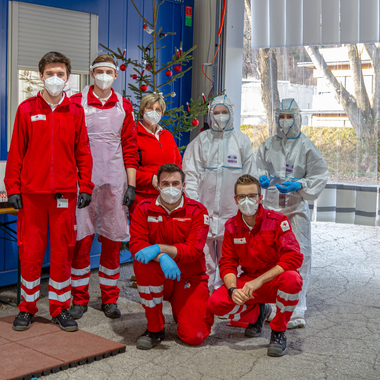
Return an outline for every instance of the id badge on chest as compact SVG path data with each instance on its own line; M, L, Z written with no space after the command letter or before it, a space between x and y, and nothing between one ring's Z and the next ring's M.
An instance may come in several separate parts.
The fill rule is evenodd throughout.
M57 193L55 197L55 198L57 201L57 208L68 208L68 203L69 205L68 199L64 198L61 193Z

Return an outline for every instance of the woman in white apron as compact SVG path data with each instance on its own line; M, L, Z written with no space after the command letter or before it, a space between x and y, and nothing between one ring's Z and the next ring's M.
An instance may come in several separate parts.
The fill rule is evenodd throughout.
M94 86L85 87L82 94L77 94L71 97L71 101L80 103L85 111L86 123L93 159L92 181L95 185L91 206L84 209L77 209L77 242L73 253L72 270L72 287L73 303L70 309L70 313L75 319L79 319L87 309L89 300L90 252L95 233L99 235L99 239L102 243L99 270L99 279L102 303L102 309L107 317L118 318L121 314L116 304L120 290L116 285L120 274L120 255L121 241L129 241L129 230L126 212L126 208L131 206L135 197L136 170L138 162L136 131L131 103L111 88L113 81L117 78L116 66L112 57L104 54L96 59L91 67L91 74L94 79Z

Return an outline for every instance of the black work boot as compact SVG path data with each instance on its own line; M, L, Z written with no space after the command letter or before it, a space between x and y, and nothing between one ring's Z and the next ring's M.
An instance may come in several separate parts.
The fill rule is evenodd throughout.
M86 305L85 305L74 304L70 307L69 312L74 319L80 319L83 315L88 310L88 306Z
M101 307L102 311L104 311L104 314L109 318L118 318L121 316L121 312L120 311L117 307L117 304L113 303L109 303L105 304L102 304Z
M13 330L20 331L24 331L29 329L32 322L33 324L34 320L34 315L27 312L23 312L21 311L16 317L14 321L12 326Z
M285 332L280 332L274 331L272 330L269 348L268 347L267 355L270 356L279 357L284 355L287 351L286 339Z
M272 311L271 305L267 304L259 304L260 308L260 310L258 318L254 324L249 324L245 331L245 336L250 337L258 337L262 335L263 331L263 327L265 322L269 317Z
M73 332L78 330L78 326L77 323L72 316L66 309L62 309L60 313L55 317L53 317L51 321L56 324L58 324L61 329L68 332Z
M163 329L160 331L155 333L151 332L147 329L140 337L137 341L136 348L144 350L148 350L154 347L163 340L164 340L165 336L165 330Z

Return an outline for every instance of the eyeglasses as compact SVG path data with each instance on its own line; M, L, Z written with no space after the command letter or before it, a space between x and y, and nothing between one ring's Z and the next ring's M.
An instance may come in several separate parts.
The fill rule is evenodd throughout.
M155 112L162 114L162 112L161 108L146 107L146 108L145 110L149 112L153 111L157 111Z
M239 194L235 196L236 200L239 202L243 200L248 197L251 200L257 200L259 198L260 194L256 193L252 193L248 194Z

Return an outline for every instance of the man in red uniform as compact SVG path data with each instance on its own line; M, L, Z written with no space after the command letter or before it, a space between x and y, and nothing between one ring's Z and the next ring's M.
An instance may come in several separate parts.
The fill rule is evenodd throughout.
M252 337L261 335L264 323L271 313L271 306L265 302L276 303L278 312L270 324L272 331L268 352L268 356L283 356L286 352L286 340L285 333L288 322L298 302L300 292L302 288L302 278L296 269L301 267L303 259L299 245L292 231L287 217L278 212L264 209L261 205L261 187L258 180L249 175L242 175L235 184L235 201L239 208L237 215L226 222L220 266L220 272L225 286L220 287L209 299L208 307L211 312L219 316L225 316L233 321L246 322L248 326L245 331L245 336ZM243 272L237 279L237 269L240 264Z
M66 331L76 331L79 327L67 310L70 306L71 290L71 251L76 239L76 225L75 212L77 202L79 208L85 207L90 203L93 186L91 180L92 160L82 107L70 102L63 90L71 71L70 59L59 53L50 51L39 62L40 77L44 84L44 90L37 95L22 102L17 111L4 180L9 200L14 208L19 209L17 230L21 271L21 294L23 299L19 306L20 312L13 322L13 329L18 331L27 330L34 319L34 315L38 310L36 304L39 297L41 269L47 244L47 232L49 227L51 249L50 260L49 299L52 321ZM80 194L77 201L77 186L79 181Z
M130 207L135 200L136 172L139 158L132 104L112 89L112 85L117 76L117 68L113 56L106 54L101 54L95 59L91 67L91 74L94 79L94 86L85 87L82 92L71 97L72 102L82 105L85 111L86 124L93 158L93 166L92 179L95 185L91 204L87 209L77 210L77 220L78 226L77 237L72 264L72 286L73 304L69 311L75 319L79 319L88 308L89 296L89 281L91 272L90 259L90 251L95 234L99 234L102 245L102 249L100 257L99 276L102 304L102 309L108 318L118 318L121 314L116 305L120 291L117 284L120 273L120 255L121 241L129 241L129 230L126 211L126 207Z
M185 173L175 164L163 164L157 174L160 195L152 199L144 200L136 207L131 224L131 239L130 244L131 252L134 257L134 269L139 292L147 320L147 329L137 341L137 349L151 349L164 338L164 317L162 311L162 301L167 299L171 303L174 319L178 322L177 334L181 340L191 345L197 345L202 344L210 333L214 317L207 309L207 304L209 297L207 276L203 248L205 244L209 227L209 218L206 208L198 202L186 197L183 192L185 185Z

